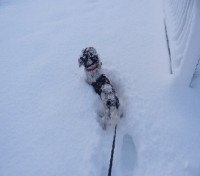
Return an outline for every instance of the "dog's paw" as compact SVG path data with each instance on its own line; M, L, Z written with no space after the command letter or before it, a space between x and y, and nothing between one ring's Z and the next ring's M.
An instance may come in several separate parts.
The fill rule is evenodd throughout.
M116 111L112 113L111 116L111 124L114 128L118 123L120 118L120 114L119 116L118 111L117 113Z
M111 126L114 128L118 123L118 119L115 118L111 120Z

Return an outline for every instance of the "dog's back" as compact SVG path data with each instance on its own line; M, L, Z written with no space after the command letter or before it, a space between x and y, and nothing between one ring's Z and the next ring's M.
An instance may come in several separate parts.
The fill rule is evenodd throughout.
M97 94L101 95L102 89L105 84L110 84L111 86L109 79L103 74L99 76L97 80L96 78L96 81L92 83L92 85L94 89Z

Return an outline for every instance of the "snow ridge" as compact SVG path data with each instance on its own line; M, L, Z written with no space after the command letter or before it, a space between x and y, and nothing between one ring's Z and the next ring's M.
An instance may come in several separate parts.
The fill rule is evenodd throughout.
M199 10L200 4L199 0L185 0L181 1L177 0L165 0L164 6L166 19L167 28L168 30L170 47L172 60L172 69L175 74L177 74L176 82L189 86L197 63L200 56L199 46L200 44L200 36L198 32L200 28L199 22L200 14Z

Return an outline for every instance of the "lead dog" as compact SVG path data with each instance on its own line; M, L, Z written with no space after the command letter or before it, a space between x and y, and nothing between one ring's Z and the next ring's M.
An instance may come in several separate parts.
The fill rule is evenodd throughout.
M83 49L80 58L78 59L79 65L79 67L84 66L85 71L86 75L86 80L88 84L92 85L95 91L100 97L103 103L104 107L104 115L102 119L102 126L105 130L108 120L111 119L112 126L115 126L120 116L119 107L120 105L119 100L112 85L110 81L103 73L101 68L102 64L95 48L91 47L86 47L88 48Z

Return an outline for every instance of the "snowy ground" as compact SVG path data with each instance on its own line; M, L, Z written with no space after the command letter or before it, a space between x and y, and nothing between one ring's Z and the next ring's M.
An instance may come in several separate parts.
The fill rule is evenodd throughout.
M33 0L5 0L0 2L0 79L1 83L0 92L0 176L64 176L69 175L80 176L100 176L107 175L113 132L112 128L103 132L97 121L96 113L101 104L98 97L86 83L83 70L78 68L77 60L82 48L89 46L94 46L100 54L104 68L113 82L122 100L125 116L120 122L117 133L115 154L113 166L113 176L200 176L200 127L199 110L200 95L198 89L178 86L175 81L175 75L170 75L169 61L165 37L163 19L163 6L161 0L148 1L90 0L79 1L67 0Z

